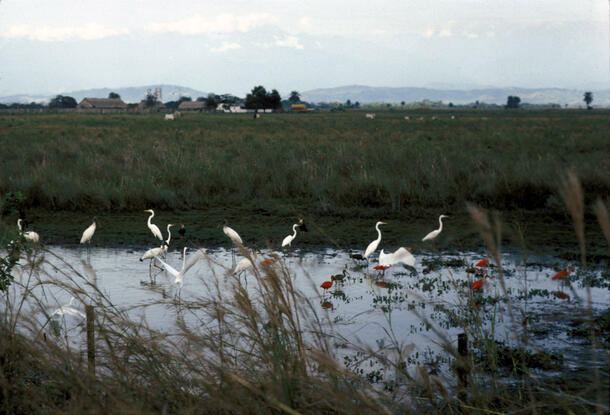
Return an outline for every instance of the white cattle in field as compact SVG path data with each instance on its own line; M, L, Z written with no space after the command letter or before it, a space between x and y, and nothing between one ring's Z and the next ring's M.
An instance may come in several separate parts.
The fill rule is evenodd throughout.
M409 119L410 121L410 117L409 116L405 116L404 119L408 121Z
M174 115L172 114L165 114L165 118L163 118L167 121L168 120L174 120Z
M437 120L438 119L437 116L432 116L431 120L432 119L433 120Z
M175 111L173 114L174 118L178 118L181 117L181 113L179 111Z
M451 120L454 120L455 118L455 117L453 114L451 117Z
M364 116L368 119L375 119L375 114L373 113L368 113Z

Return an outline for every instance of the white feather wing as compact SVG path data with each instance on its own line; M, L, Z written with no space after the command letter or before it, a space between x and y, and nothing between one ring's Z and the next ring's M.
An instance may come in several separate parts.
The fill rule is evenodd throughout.
M163 265L167 272L168 272L172 275L177 278L180 273L170 265L168 264L158 257L155 259L160 262Z
M183 274L184 274L191 268L200 260L204 258L206 252L204 248L200 248L202 249L199 249L193 254L189 257L184 269Z

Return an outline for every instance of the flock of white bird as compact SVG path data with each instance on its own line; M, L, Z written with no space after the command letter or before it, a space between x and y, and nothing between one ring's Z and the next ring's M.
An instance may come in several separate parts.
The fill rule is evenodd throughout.
M151 276L154 261L158 261L168 273L175 277L175 284L182 286L184 276L198 261L204 257L205 249L201 248L187 260L186 255L187 247L184 248L182 258L182 266L179 271L160 258L168 251L171 238L171 228L174 224L167 224L167 237L165 241L158 226L151 222L155 214L152 208L144 211L151 214L148 218L147 225L154 237L162 242L161 246L149 249L140 257L140 261L150 259L149 272ZM402 247L391 253L385 253L383 249L379 252L379 265L386 267L399 263L414 266L416 260L406 247ZM378 237L369 244L361 258L368 261L369 257L377 250L382 238L382 234L379 227L387 222L379 221L375 226ZM243 241L239 234L229 226L225 219L222 228L223 232L231 241L234 246L240 248L244 246ZM238 274L254 267L253 261L256 257L256 252L249 258L243 258L234 266L233 273ZM301 218L298 223L293 224L292 229L293 233L285 237L282 241L281 247L291 246L297 235L297 229L307 230ZM83 232L80 243L89 245L97 227L97 219L95 216L91 225ZM37 243L41 240L37 232L29 231L24 232L22 228L22 219L18 219L17 225L20 232L26 240ZM421 241L430 241L436 239L443 229L443 219L449 216L439 215L439 228L427 234Z

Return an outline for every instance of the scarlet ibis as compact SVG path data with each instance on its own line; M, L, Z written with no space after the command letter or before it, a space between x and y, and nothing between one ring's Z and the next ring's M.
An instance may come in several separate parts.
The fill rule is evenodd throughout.
M478 280L473 282L471 286L471 290L474 291L481 290L485 282L485 281L488 277L488 275L486 273L483 278L483 279Z
M572 272L574 268L571 266L569 266L566 270L562 270L556 273L552 278L552 280L563 280Z
M374 284L379 287L383 288L387 288L387 283L384 281L375 281Z
M376 270L381 271L382 274L384 274L386 269L390 268L390 265L378 265L373 268Z
M422 241L426 241L435 239L441 232L443 227L442 219L444 218L448 218L450 216L444 215L440 215L439 218L439 228L429 233L423 238L422 237Z
M40 238L39 239L39 234L33 231L27 231L22 233L25 239L34 243L38 243ZM17 224L18 228L21 233L22 230L22 224L21 226L22 219L18 219Z
M382 238L381 233L379 226L387 223L380 221L378 221L375 226L375 230L376 229L378 234L378 238L370 243L367 247L366 249L363 257L366 259L376 250Z
M270 265L278 261L278 259L276 258L270 258L263 260L261 263L266 265Z
M413 267L415 263L415 259L412 255L407 248L401 247L393 253L384 254L383 248L380 252L379 257L379 264L389 266L401 262L412 267Z
M475 266L480 267L487 267L489 264L489 260L487 259L483 259L485 260L481 260L476 263Z
M333 283L333 281L325 281L319 286L322 288L326 291L332 287Z
M160 229L156 225L151 223L151 221L155 214L153 210L149 209L144 211L150 213L150 215L147 222L147 225L151 232L153 233L154 237L162 241L163 241L163 238Z

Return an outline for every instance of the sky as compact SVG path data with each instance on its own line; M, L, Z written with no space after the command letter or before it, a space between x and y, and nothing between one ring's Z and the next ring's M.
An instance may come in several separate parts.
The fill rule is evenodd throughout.
M258 84L283 93L356 84L393 87L430 87L460 89L483 87L550 87L584 89L608 89L610 74L609 1L605 0L380 0L373 2L357 0L234 0L212 1L177 0L169 1L145 0L0 0L0 96L15 94L49 94L93 88L115 88L153 84L172 84L186 86L207 92L228 93L243 96Z

